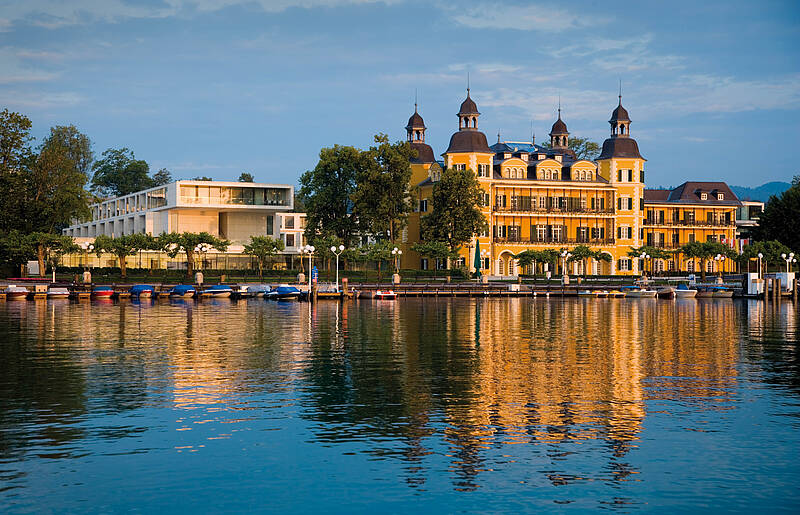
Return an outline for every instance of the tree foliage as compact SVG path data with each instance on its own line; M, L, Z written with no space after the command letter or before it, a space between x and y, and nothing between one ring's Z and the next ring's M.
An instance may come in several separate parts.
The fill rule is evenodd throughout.
M26 236L27 241L26 246L33 250L39 265L40 276L45 276L48 264L54 267L58 265L62 256L67 253L77 252L79 248L75 243L72 237L64 235L36 231Z
M238 178L238 182L254 183L254 176L251 174L247 172L242 172Z
M706 278L706 265L709 259L713 259L718 254L734 260L737 256L735 251L726 245L718 242L693 242L685 245L680 248L680 252L684 257L700 259L701 263L701 278L704 282Z
M433 260L435 269L435 263L439 260L450 260L457 259L459 255L458 249L451 249L448 243L444 241L425 241L416 243L411 246L411 250L416 252L423 256Z
M577 159L593 160L600 154L600 145L597 143L586 138L575 137L569 136L568 148L575 152ZM550 142L546 142L541 146L550 150L551 147Z
M754 237L760 241L776 240L786 245L800 255L800 176L796 176L793 181L792 186L780 195L771 197L760 216L758 224L754 231Z
M155 250L159 248L154 237L149 235L140 233L134 233L113 238L106 235L98 235L94 241L94 252L99 256L104 252L113 254L118 258L120 269L121 277L126 279L126 273L127 267L126 258L133 255L142 250Z
M336 236L346 245L350 245L356 233L356 219L351 216L352 206L351 198L356 188L356 179L368 165L367 160L360 150L354 147L337 145L332 148L323 148L319 155L319 161L313 170L307 171L301 176L299 196L306 209L306 223L305 236L307 241L312 241L318 236Z
M230 241L218 238L208 232L192 233L188 232L180 233L172 232L174 233L164 233L156 239L158 248L166 252L169 257L174 258L179 253L185 253L187 260L187 276L191 278L194 270L195 248L201 244L207 244L219 251L224 252L230 244Z
M762 255L762 263L771 264L785 264L780 254L788 254L792 252L789 247L776 240L769 241L757 241L743 247L742 252L738 257L740 263L745 264L752 258L757 258L760 252Z
M422 237L423 241L441 241L446 242L449 248L453 251L470 241L475 234L483 230L487 225L479 206L484 192L472 170L460 170L447 169L442 172L441 179L434 184L432 195L433 208L431 213L422 217L421 223Z
M409 183L411 176L410 160L415 152L407 142L390 143L387 135L379 134L374 137L375 145L361 155L364 166L359 167L356 177L356 189L350 196L353 203L353 213L357 219L360 230L373 234L388 234L390 242L394 243L396 234L406 226L408 213L412 210L412 200L409 189Z
M259 271L259 277L263 279L263 270L270 258L285 248L284 242L280 239L276 239L269 236L251 236L249 243L244 246L244 252L254 257L258 261Z

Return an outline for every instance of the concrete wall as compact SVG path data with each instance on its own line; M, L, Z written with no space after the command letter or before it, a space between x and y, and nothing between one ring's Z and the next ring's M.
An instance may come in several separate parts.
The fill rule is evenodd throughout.
M219 228L221 236L233 242L247 243L252 235L266 235L266 223L267 213L235 212L224 212L219 214Z
M191 232L193 233L206 232L219 237L219 219L217 211L177 210L172 210L170 214L170 230L178 232ZM174 227L173 226L173 216L175 220Z

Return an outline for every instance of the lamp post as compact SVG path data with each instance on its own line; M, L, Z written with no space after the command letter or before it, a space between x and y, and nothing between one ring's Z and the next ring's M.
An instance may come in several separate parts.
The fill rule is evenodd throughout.
M481 267L487 271L487 277L492 274L491 269L491 259L490 262L490 266L486 267L484 266L486 259L490 257L490 251L487 249L482 249L480 253L481 261ZM479 281L483 281L483 273L478 280Z
M85 253L85 257L86 261L85 268L90 268L89 265L89 259L88 257L89 253L93 251L95 247L93 243L85 242L81 244L81 246Z
M567 261L568 259L571 255L572 254L565 250L561 252L561 256L563 260L562 271L562 275L567 276L568 274L567 265Z
M758 275L759 279L763 278L762 277L762 263L763 253L759 252L757 255L759 264L759 268Z
M401 250L396 247L394 247L391 252L393 256L395 267L395 272L393 276L393 284L399 284L400 280L399 269L399 259L402 254L402 250Z
M724 265L725 259L726 261L726 256L719 254L717 254L714 258L714 260L718 262L718 276L719 278L718 280L721 284L722 280L722 277Z
M336 246L331 246L330 251L335 254L336 258L336 291L339 292L339 256L345 248L341 243L338 247L338 250Z
M308 281L309 289L309 293L311 292L312 278L312 258L315 248L313 245L306 245L300 249L301 253L305 253L308 254L309 262L309 267L308 265L309 271Z
M199 255L200 259L198 269L202 271L203 265L204 260L203 255L211 249L211 245L207 243L201 243L196 245L194 249L195 253Z
M790 263L794 261L794 253L790 252L788 255L784 253L781 254L781 258L783 258L786 263L786 270L787 274L789 273L790 269Z

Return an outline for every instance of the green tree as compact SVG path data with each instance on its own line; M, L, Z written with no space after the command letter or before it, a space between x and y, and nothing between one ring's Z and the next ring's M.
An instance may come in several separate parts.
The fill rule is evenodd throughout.
M24 265L28 260L37 258L36 253L32 240L25 234L17 230L12 230L4 233L0 233L0 262L10 265L10 271L16 274L19 269L20 265Z
M168 254L169 257L174 258L177 254L182 252L186 254L187 262L187 276L191 278L194 270L195 248L201 244L207 244L219 251L224 252L231 243L227 240L221 239L214 236L207 232L193 233L186 232L182 233L164 233L157 238L157 246Z
M28 241L27 245L33 250L39 265L40 276L45 277L48 263L54 267L57 265L63 255L67 253L78 252L80 249L75 243L72 237L69 236L37 231L29 234L26 237Z
M611 262L611 256L607 253L597 250L593 250L586 245L579 245L568 252L571 254L567 261L572 262L580 261L584 263L584 272L586 269L586 261L590 259L600 261Z
M378 281L379 283L382 279L382 263L385 261L389 261L393 257L391 252L393 248L393 246L389 240L382 240L361 248L362 253L363 253L368 261L375 262L377 267Z
M67 158L71 160L76 171L84 175L88 182L94 159L94 154L91 148L91 141L86 135L81 133L73 124L68 126L57 126L51 129L50 134L43 145L46 147L59 147L59 151L65 154Z
M126 278L127 265L126 258L135 254L141 250L155 250L157 247L154 238L150 235L139 233L134 233L113 238L106 235L101 235L97 236L94 242L94 251L98 257L104 252L111 253L118 258L122 280Z
M485 218L479 207L484 192L472 170L460 170L447 169L442 172L441 179L434 184L432 195L433 208L431 213L422 217L421 224L423 241L445 241L452 252L470 241L475 234L483 230L487 225Z
M198 176L194 177L190 180L197 181L213 181L214 179L210 177L206 176Z
M148 175L149 165L143 160L136 160L133 151L126 148L118 149L110 148L103 152L103 158L95 162L93 168L94 173L91 184L92 191L106 197L125 195L153 187L153 179Z
M709 259L713 259L718 254L734 259L738 256L732 249L724 244L717 242L692 242L681 247L679 251L684 257L689 258L701 259L701 279L704 283L706 279L706 265Z
M447 242L441 241L425 241L416 243L411 246L411 249L419 254L432 260L434 265L434 270L437 269L436 264L437 260L450 260L458 257L458 249L454 250L451 250Z
M254 178L252 174L246 172L242 172L238 178L238 182L243 182L252 183L254 182Z
M373 234L388 234L390 242L394 243L396 234L406 226L408 213L412 210L412 200L409 189L409 183L411 176L410 160L415 152L407 142L390 143L387 135L381 133L374 137L375 145L361 155L366 159L366 165L359 168L356 178L356 188L351 197L353 204L353 212L357 219L360 230Z
M259 272L259 276L263 281L263 270L270 258L285 248L284 242L280 239L275 239L268 236L251 236L249 243L244 246L244 252L256 258L258 262Z
M332 148L323 148L319 155L319 161L313 170L307 171L301 176L299 196L305 206L307 216L305 233L306 241L313 241L317 235L326 236L335 235L348 247L353 241L357 228L356 218L352 216L352 196L356 188L356 178L367 165L368 160L361 151L353 147L336 145Z
M761 241L778 240L800 255L800 176L796 176L791 187L778 196L771 196L759 218L758 225L754 231L754 238Z
M173 178L171 173L167 168L162 168L154 174L152 178L152 187L163 186L173 182Z
M26 177L35 155L30 146L33 139L30 134L32 124L26 116L6 109L0 112L0 214L0 231L5 232L17 229L22 230L21 225L25 218Z
M770 264L776 264L781 265L786 264L780 254L789 254L791 251L789 247L776 240L769 241L757 241L752 244L743 246L742 253L738 257L740 264L746 266L751 258L757 259L759 253L763 255L762 263L765 268Z
M518 266L523 267L532 266L533 276L537 272L536 268L537 264L542 264L546 263L555 265L560 258L560 252L555 249L544 249L542 250L528 249L514 256L514 257L518 262Z
M600 154L600 145L597 143L586 138L575 137L570 136L567 147L573 151L578 159L593 160ZM550 142L545 142L542 146L547 149L551 148Z

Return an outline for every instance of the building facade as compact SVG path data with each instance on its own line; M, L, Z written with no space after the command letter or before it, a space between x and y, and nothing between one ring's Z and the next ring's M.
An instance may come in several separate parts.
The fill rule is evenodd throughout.
M733 243L735 236L733 228L738 200L724 183L688 183L703 186L709 195L722 194L725 200L714 200L704 203L679 196L664 205L652 204L645 189L645 160L630 132L631 120L620 99L609 120L610 134L603 144L601 154L594 160L579 159L569 147L570 134L560 112L549 134L551 143L547 147L530 142L500 141L489 147L486 137L478 128L479 111L468 90L458 113L458 131L453 134L441 160L436 160L432 149L425 141L426 126L416 108L406 127L408 141L419 155L410 163L417 208L409 217L409 224L404 236L403 268L434 267L410 248L420 237L421 218L432 211L432 192L444 168L474 171L483 190L482 210L489 229L476 237L461 250L460 265L472 265L477 241L481 250L481 260L483 272L498 276L513 276L519 273L514 256L527 249L568 249L585 245L608 256L608 260L588 260L559 265L560 269L579 274L640 274L643 263L629 255L631 249L647 245L669 248L664 242L684 244L692 231L699 238ZM689 226L670 226L664 232L653 222L661 217L674 216L674 212L693 211L699 223ZM701 219L715 224L706 231L699 225Z

